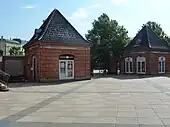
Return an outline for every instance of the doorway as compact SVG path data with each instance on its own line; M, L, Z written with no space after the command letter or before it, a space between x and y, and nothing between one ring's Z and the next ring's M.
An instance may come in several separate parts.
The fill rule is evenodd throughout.
M59 79L62 80L70 79L74 79L74 61L73 57L69 56L61 56L59 62Z

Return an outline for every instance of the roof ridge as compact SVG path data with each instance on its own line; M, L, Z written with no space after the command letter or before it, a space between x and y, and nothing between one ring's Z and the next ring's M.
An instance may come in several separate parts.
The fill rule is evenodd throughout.
M75 29L75 27L73 27L73 25L65 18L61 12L56 9L58 12L64 19L70 26L74 29L83 40L89 43L90 42L86 40L78 31L78 30Z
M136 38L138 34L142 31L143 28L139 30L130 42L125 45L124 48L125 48L131 44Z
M164 39L159 36L148 26L148 28L154 35L158 37L158 39L159 39L165 42L168 47L169 47L168 44L168 42Z
M75 43L79 43L90 44L89 41L84 38L73 26L62 14L58 9L54 9L50 14L44 21L42 25L41 25L39 29L41 29L38 33L35 29L35 31L33 36L28 43L27 43L23 46L25 47L29 44L34 43L36 41L74 41ZM49 34L50 31L54 33L56 37L52 37ZM67 33L70 29L71 34ZM66 29L65 27L66 24ZM58 24L59 22L59 26Z
M45 28L45 29L42 34L39 38L38 40L41 40L46 32L50 23L51 22L54 15L57 9L54 9L52 13L50 14L52 14ZM48 17L47 16L47 18L48 18Z
M151 48L150 37L148 31L148 27L149 26L145 25L146 29L146 32L148 40L148 44L149 48Z

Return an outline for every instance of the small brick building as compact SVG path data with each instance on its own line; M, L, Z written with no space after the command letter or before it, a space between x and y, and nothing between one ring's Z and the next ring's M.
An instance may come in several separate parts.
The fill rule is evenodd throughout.
M130 43L125 47L123 57L123 61L121 67L121 72L127 74L156 74L156 75L169 73L170 71L170 49L166 41L165 41L161 39L146 25L141 29Z
M33 36L28 43L24 46L26 58L25 63L25 68L26 78L31 81L51 81L49 80L55 81L59 80L80 79L89 79L90 77L90 47L88 41L85 40L67 20L56 8L52 12L39 28L40 29L36 29Z

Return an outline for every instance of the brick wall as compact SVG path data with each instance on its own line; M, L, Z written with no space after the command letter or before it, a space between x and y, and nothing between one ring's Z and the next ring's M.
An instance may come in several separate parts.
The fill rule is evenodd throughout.
M40 76L42 80L46 79L53 80L58 80L59 78L59 56L65 54L75 55L74 56L74 74L75 78L83 78L90 77L90 49L88 45L71 45L58 43L52 44L52 42L49 46L49 43L43 43L42 47L43 46L47 46L49 47L36 48L29 50L28 49L26 53L27 57L27 62L31 61L32 56L36 55L38 59L37 58L38 64L38 68L40 68L40 71L36 72L38 73L38 76L40 72ZM27 69L27 76L30 80L32 75L30 70L31 66L28 66ZM39 78L37 75L37 79Z
M38 61L39 57L39 49L37 48L29 48L31 49L26 49L25 52L25 63L24 61L25 69L24 67L25 72L25 76L27 80L31 81L33 77L32 78L32 73L34 72L31 71L32 63L32 57L35 56L37 57L37 63L40 61ZM37 75L39 71L39 66L37 65ZM36 78L38 79L38 74Z
M149 71L149 64L148 60L149 62L148 54L150 53L147 52L145 53L132 53L134 54L129 53L125 55L124 55L121 65L121 73L124 73L125 71L125 62L124 64L125 60L123 60L127 57L129 57L133 58L133 73L136 73L137 69L136 71L136 58L139 56L147 58L146 59L146 72L148 75Z
M157 74L158 72L158 67L159 57L163 56L163 58L164 56L166 60L165 65L165 71L166 73L170 73L170 54L159 53L159 54L154 53L150 53L150 64L149 62L150 66L150 73L153 74Z
M124 73L125 71L125 67L124 58L128 57L132 57L133 59L133 72L136 73L136 58L140 55L146 58L146 74L158 74L158 64L159 58L160 56L164 56L166 58L165 69L166 73L170 73L170 53L166 54L167 53L162 53L160 52L154 53L147 51L144 53L136 53L132 54L128 53L125 55L124 56L124 57L121 64L121 72Z

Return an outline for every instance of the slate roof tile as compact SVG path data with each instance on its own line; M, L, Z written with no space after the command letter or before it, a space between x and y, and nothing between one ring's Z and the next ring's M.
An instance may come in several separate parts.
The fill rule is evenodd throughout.
M89 44L89 42L82 37L78 32L68 21L57 9L54 9L48 17L41 26L34 34L32 38L30 40L26 45L33 43L37 42L35 41L48 42L59 42L68 43L73 44L71 43L80 44Z
M137 34L130 43L126 45L125 49L128 49L133 47L138 44L137 43L140 39L140 42L138 46L141 46L146 47L152 49L161 49L166 50L170 49L167 42L164 40L160 38L153 32L149 26L145 25Z

